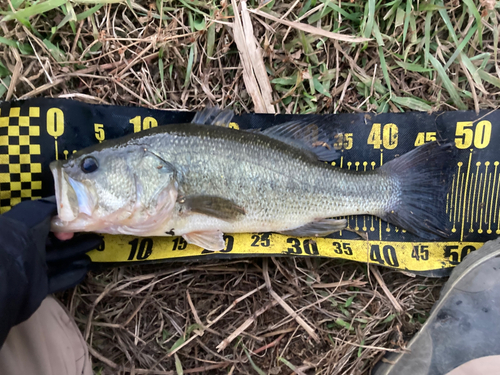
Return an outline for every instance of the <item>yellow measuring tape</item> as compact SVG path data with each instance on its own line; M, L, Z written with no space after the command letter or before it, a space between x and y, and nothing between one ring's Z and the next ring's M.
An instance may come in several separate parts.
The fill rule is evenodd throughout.
M260 233L226 234L226 248L219 252L211 252L186 243L182 237L160 237L146 238L106 235L103 249L92 251L89 255L94 262L107 265L117 264L258 256L293 256L337 258L385 266L413 272L429 272L438 275L460 263L467 254L480 248L484 242L500 234L500 153L493 145L500 143L500 133L494 125L500 123L500 111L477 113L471 112L447 112L443 114L422 114L418 113L339 115L331 118L337 132L334 146L342 156L331 164L343 168L361 171L371 170L414 147L436 139L454 140L460 156L456 163L446 207L451 230L450 239L436 242L414 241L402 231L377 218L369 216L348 216L349 229L328 238L295 238L278 234ZM54 159L64 159L77 150L102 141L164 124L186 122L191 118L186 112L171 112L130 107L99 106L59 99L35 99L22 102L0 103L0 214L24 199L33 199L53 194L53 184L47 164ZM232 128L263 128L291 119L260 115L243 115L235 118ZM366 240L349 231L360 232Z
M249 233L225 235L226 248L218 253L202 249L197 246L187 244L182 237L154 237L142 238L130 236L118 236L104 235L105 245L103 249L91 251L89 255L94 262L105 263L132 263L140 261L180 260L187 260L200 257L211 257L215 255L237 256L300 256L337 258L379 265L417 272L421 271L436 270L452 267L460 263L466 255L482 246L482 243L472 242L449 242L445 243L435 242L397 242L362 240L342 240L326 238L297 238L271 233L250 234Z

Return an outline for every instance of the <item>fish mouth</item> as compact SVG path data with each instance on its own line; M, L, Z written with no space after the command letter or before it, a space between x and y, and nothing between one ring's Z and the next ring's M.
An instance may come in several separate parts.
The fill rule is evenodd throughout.
M60 161L53 161L49 166L54 179L55 193L57 203L58 217L61 222L70 222L76 220L80 214L85 214L91 217L94 205L90 192L86 186L68 176L68 174L63 171L63 163Z

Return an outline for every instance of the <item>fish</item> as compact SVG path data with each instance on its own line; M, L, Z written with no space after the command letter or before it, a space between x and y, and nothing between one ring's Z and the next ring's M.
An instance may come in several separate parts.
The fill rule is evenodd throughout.
M451 171L456 147L451 143L435 141L419 146L373 170L355 171L334 167L330 161L337 159L340 153L331 146L333 135L330 124L319 121L301 120L279 124L263 130L237 130L229 126L234 114L228 109L207 108L196 114L190 123L166 125L153 128L85 148L73 154L66 160L54 160L50 165L54 183L58 212L52 221L52 232L90 232L139 236L181 236L189 243L211 251L225 249L224 233L272 232L301 237L324 237L347 228L347 221L341 217L353 215L373 215L423 238L434 239L450 236L445 208L446 196L451 184Z

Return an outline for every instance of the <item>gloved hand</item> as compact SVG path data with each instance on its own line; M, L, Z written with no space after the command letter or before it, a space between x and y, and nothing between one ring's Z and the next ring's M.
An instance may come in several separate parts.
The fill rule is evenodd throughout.
M50 223L52 218L57 212L56 199L50 198L31 201L24 201L14 207L6 213L0 216L0 346L11 327L20 323L29 318L38 307L48 294L67 289L76 285L83 280L90 267L91 261L85 253L100 246L103 242L102 237L96 234L89 234L76 235L69 241L59 241L50 231Z

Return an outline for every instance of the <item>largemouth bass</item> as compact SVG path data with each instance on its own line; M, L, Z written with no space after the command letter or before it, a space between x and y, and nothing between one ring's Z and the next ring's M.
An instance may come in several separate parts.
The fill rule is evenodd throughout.
M368 214L377 216L421 237L429 239L447 235L444 203L450 182L449 173L452 163L454 147L450 144L428 143L401 156L372 171L360 172L336 168L322 161L335 158L335 152L328 144L328 136L324 126L294 122L276 126L261 132L235 130L228 127L233 112L208 109L197 114L192 123L157 127L84 149L72 155L65 161L53 161L50 166L55 180L58 215L51 224L54 232L76 232L85 231L142 236L183 236L188 243L216 251L225 248L223 233L276 232L297 236L324 236L346 228L346 220L336 220L339 216Z

